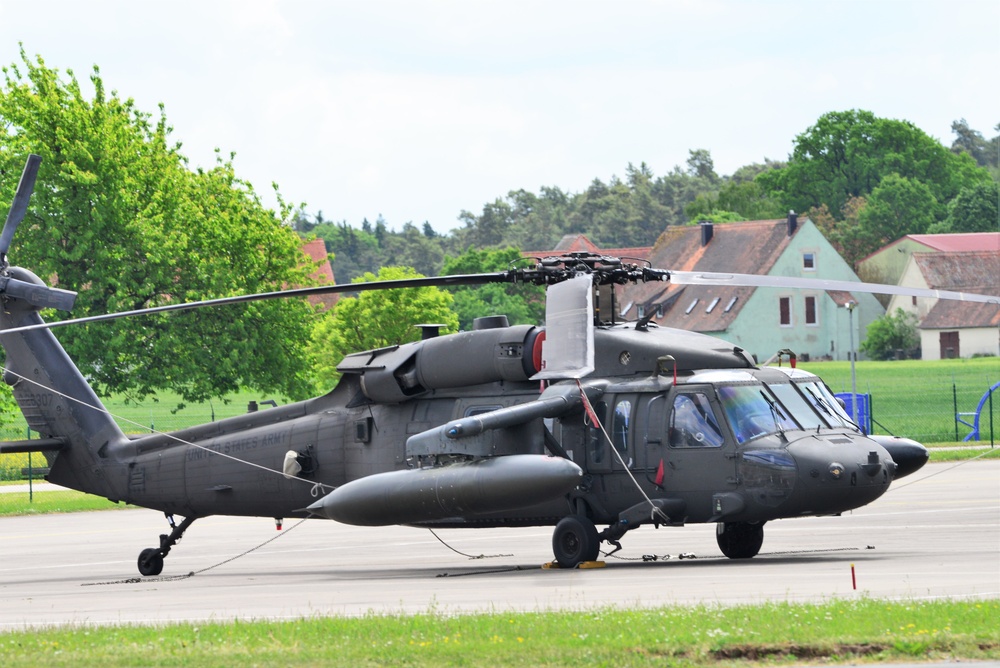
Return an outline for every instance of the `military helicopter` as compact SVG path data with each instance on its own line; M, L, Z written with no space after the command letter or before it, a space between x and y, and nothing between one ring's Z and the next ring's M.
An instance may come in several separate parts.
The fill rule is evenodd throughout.
M627 323L615 321L614 286L639 281L768 285L769 277L676 272L586 253L536 259L531 266L496 273L305 288L44 323L38 312L45 307L71 311L76 293L46 286L32 271L10 265L6 254L29 201L40 159L30 156L0 237L0 343L7 353L4 376L29 425L41 439L0 444L0 452L43 452L51 469L46 479L61 486L164 512L172 529L136 559L140 575L160 575L166 557L196 519L214 515L329 519L356 525L402 524L429 527L554 526L552 545L556 565L569 568L598 559L602 542L619 549L622 536L643 525L679 527L689 523L716 523L719 548L730 559L752 558L761 549L764 523L779 518L838 514L868 504L886 492L893 481L922 467L929 455L923 445L907 439L863 435L818 376L788 367L760 367L740 348L706 335L655 326L648 318ZM547 285L546 326L509 325L503 315L480 318L471 331L442 335L428 326L421 341L347 355L340 364L341 380L327 395L178 431L133 437L122 432L56 339L54 327L149 313L312 294L435 285L470 285L498 282ZM897 287L797 279L795 286L897 292ZM934 292L939 297L981 301L997 300L983 295Z

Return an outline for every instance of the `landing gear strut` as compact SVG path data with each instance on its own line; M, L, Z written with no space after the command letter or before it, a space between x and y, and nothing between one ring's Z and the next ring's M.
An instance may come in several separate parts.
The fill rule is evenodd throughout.
M748 559L757 555L762 545L763 539L763 528L764 522L749 523L745 522L718 522L717 527L717 542L724 555L731 559Z
M141 551L137 563L140 574L144 576L157 576L163 571L164 559L169 553L171 549L181 538L186 530L198 518L194 517L188 517L183 520L180 525L176 525L172 514L164 513L172 529L170 535L160 534L160 546L156 548L148 548Z

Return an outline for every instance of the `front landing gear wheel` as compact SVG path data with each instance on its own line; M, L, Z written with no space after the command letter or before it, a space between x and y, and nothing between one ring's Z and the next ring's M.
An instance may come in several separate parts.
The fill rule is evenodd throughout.
M164 560L158 549L154 548L146 548L140 553L137 564L140 574L144 576L157 576L162 572L164 564Z
M763 542L763 522L754 523L736 522L718 522L717 527L717 544L725 556L731 559L750 559L758 554Z
M556 526L553 536L553 550L557 563L564 568L574 568L583 562L596 560L599 554L600 540L595 525L585 517L577 515L570 515L563 518Z

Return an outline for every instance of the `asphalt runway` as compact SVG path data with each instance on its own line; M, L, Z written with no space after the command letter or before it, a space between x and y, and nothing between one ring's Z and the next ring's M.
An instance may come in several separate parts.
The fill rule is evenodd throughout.
M962 464L934 464L903 480L875 504L841 517L782 520L767 524L761 555L749 561L729 561L716 548L713 525L638 530L625 536L621 558L607 558L604 569L548 571L539 567L551 559L551 528L438 531L451 549L426 530L406 527L358 528L321 520L288 521L279 535L271 519L209 518L196 522L168 557L161 577L139 580L135 564L139 550L152 545L167 526L162 514L143 509L0 519L0 630L59 624L151 623L173 621L288 619L316 616L391 613L575 609L705 603L729 604L774 601L815 601L862 596L908 599L1000 597L1000 461L979 461ZM660 560L642 562L642 556L656 554ZM194 571L193 578L168 579Z

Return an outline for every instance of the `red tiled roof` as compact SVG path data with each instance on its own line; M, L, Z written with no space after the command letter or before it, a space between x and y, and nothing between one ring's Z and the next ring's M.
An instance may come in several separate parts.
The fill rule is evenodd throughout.
M1000 324L1000 305L974 302L964 302L940 299L919 324L919 329L953 329L977 327L988 327L997 328Z
M649 259L654 267L682 271L728 272L767 275L790 241L786 219L713 224L711 240L703 246L701 225L668 227L656 242ZM649 283L624 287L620 300L623 310L629 303L642 304L647 313L669 297L676 301L656 322L661 325L701 332L726 331L754 292L754 288L705 285L670 286L665 289L662 284Z
M320 285L335 284L335 279L333 270L329 260L329 255L322 239L314 239L303 244L302 250L312 260L319 263L311 275ZM308 298L311 303L329 308L333 306L340 296L336 294L328 295L315 295Z
M906 235L911 239L936 251L948 252L990 250L1000 252L1000 232L985 232L983 233L920 234Z
M913 253L913 259L929 287L933 289L961 290L1000 295L1000 250L978 250L959 252Z

